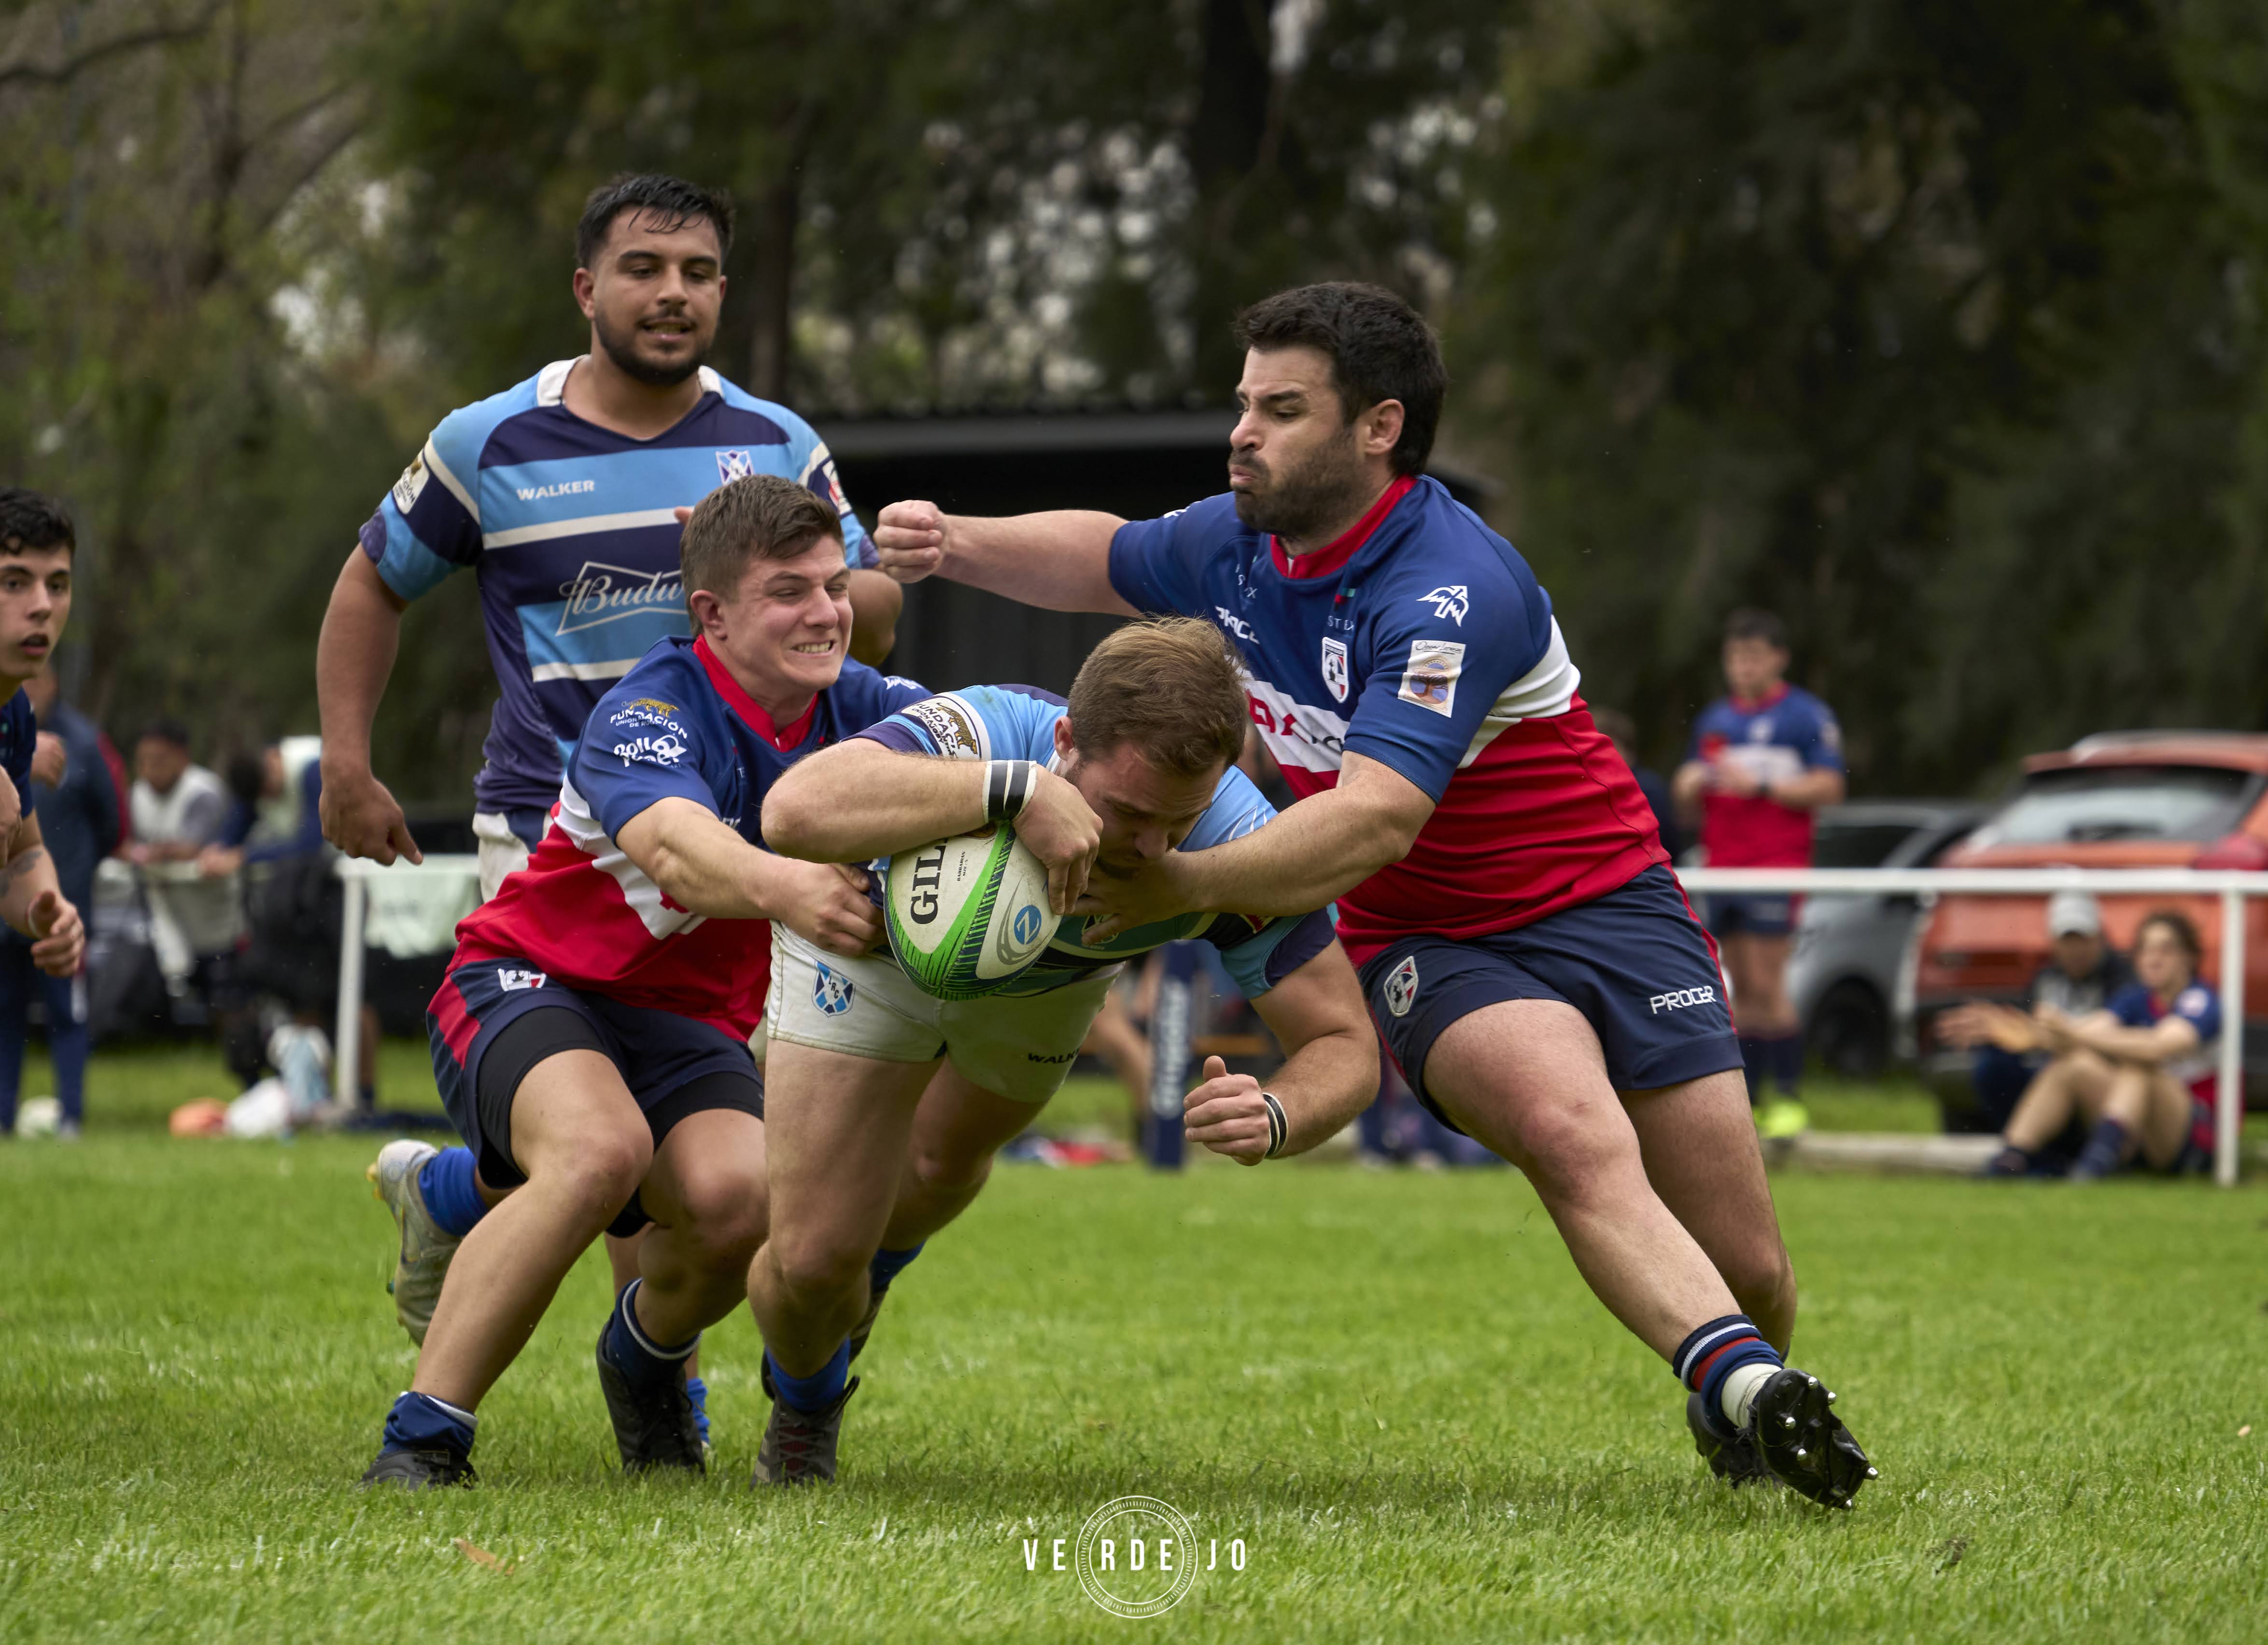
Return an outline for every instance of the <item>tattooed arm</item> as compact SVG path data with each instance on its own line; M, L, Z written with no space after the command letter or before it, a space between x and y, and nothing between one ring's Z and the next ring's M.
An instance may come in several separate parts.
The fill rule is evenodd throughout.
M52 857L45 849L37 815L26 816L7 832L5 854L0 854L0 920L33 941L33 962L53 976L70 976L78 970L85 948L85 933L78 911L61 893Z

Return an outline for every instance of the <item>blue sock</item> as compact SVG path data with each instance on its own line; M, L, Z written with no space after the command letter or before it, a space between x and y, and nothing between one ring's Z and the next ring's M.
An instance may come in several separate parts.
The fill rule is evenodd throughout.
M2114 1118L2105 1118L2096 1124L2084 1148L2073 1168L2073 1174L2084 1177L2108 1175L2117 1170L2125 1159L2130 1132L2124 1125Z
M896 1276L919 1255L926 1243L923 1241L910 1248L898 1250L879 1250L870 1262L870 1284L872 1294L878 1297L886 1292Z
M446 1448L468 1456L475 1441L476 1415L423 1393L406 1392L397 1398L384 1426L383 1452Z
M1792 1099L1798 1093L1803 1067L1805 1047L1801 1035L1797 1033L1763 1041L1774 1081L1783 1095Z
M1730 1420L1722 1410L1721 1398L1726 1380L1734 1371L1750 1365L1762 1365L1776 1369L1784 1365L1780 1354L1767 1343L1748 1316L1736 1314L1708 1321L1690 1333L1672 1355L1672 1369L1688 1389L1701 1395L1705 1412L1713 1425L1730 1426Z
M446 1232L461 1239L485 1215L488 1207L478 1191L474 1155L466 1147L455 1146L438 1151L419 1171L418 1186L431 1218Z
M636 1320L635 1298L644 1281L639 1279L624 1287L616 1299L606 1339L607 1359L636 1387L684 1377L684 1363L698 1346L701 1333L681 1344L665 1345L652 1343Z
M710 1420L705 1407L706 1388L704 1381L697 1376L688 1376L686 1380L686 1389L693 1407L695 1422L701 1442L705 1448L711 1442Z
M790 1376L766 1353L766 1357L779 1398L792 1408L807 1413L822 1410L840 1398L848 1381L849 1349L846 1340L819 1371L805 1378Z
M1740 1035L1737 1041L1742 1061L1749 1101L1754 1107L1762 1095L1767 1075L1766 1042L1753 1036Z

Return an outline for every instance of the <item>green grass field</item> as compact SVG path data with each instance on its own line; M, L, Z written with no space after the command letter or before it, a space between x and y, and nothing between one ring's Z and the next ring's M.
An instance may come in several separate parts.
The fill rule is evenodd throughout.
M1066 1172L1010 1166L893 1294L850 1412L841 1486L786 1498L745 1487L764 1411L746 1316L714 1330L704 1350L719 1452L705 1483L621 1480L588 1354L605 1303L603 1264L588 1257L531 1347L483 1408L478 1490L422 1499L352 1488L413 1359L383 1294L391 1227L360 1177L376 1140L309 1137L290 1144L171 1141L156 1123L204 1072L191 1058L106 1059L85 1142L0 1144L5 1284L0 1284L0 1635L514 1640L1124 1639L2257 1639L2268 1502L2268 1197L2137 1181L2093 1189L1783 1174L1775 1185L1807 1297L1798 1358L1826 1374L1885 1474L1846 1516L1713 1484L1689 1450L1674 1382L1590 1301L1532 1194L1510 1172L1381 1173L1335 1164ZM1163 1619L1123 1621L1092 1605L1051 1553L1101 1502L1133 1493L1173 1503L1220 1559ZM388 1047L387 1101L408 1106L420 1066L414 1047ZM1830 1095L1889 1112L1897 1093Z

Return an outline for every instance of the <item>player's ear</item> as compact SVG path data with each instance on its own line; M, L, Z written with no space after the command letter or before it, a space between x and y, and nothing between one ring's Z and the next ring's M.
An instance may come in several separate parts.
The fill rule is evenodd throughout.
M1068 714L1057 719L1053 730L1054 745L1058 760L1067 765L1072 761L1074 751L1074 739Z
M688 609L696 631L716 639L725 638L726 625L723 614L722 603L716 594L707 590L694 590L687 594Z
M572 277L572 291L578 307L586 319L593 317L595 309L595 277L588 269L578 267Z
M1363 442L1366 455L1388 454L1399 442L1405 419L1405 409L1401 401L1389 399L1379 402L1365 413L1366 427Z

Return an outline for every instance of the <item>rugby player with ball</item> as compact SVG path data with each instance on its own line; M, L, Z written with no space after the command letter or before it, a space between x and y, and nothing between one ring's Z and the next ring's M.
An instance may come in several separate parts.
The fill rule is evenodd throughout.
M1123 627L1094 648L1064 700L1027 686L976 687L915 703L784 775L764 801L763 836L774 851L824 864L889 859L885 895L892 951L843 958L776 924L767 1064L770 1234L749 1276L775 1405L758 1460L757 1480L792 1485L833 1478L850 1367L893 1276L979 1194L997 1149L1027 1126L1062 1083L1123 960L1178 939L1210 940L1288 1057L1267 1087L1211 1058L1184 1110L1191 1138L1245 1164L1315 1147L1351 1119L1377 1090L1377 1048L1352 968L1333 935L1328 911L1253 918L1228 911L1169 918L1094 942L1070 908L1090 879L1122 879L1170 853L1199 855L1266 825L1274 811L1234 764L1249 721L1236 660L1208 623L1170 618Z

